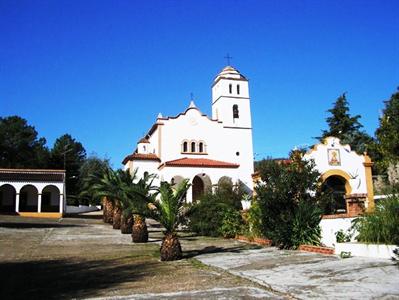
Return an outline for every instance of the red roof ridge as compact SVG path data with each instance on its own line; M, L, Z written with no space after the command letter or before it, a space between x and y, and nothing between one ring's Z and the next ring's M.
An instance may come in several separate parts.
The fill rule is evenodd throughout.
M165 167L165 166L184 167L198 167L219 168L238 168L239 164L210 159L204 158L192 158L184 157L182 158L181 158L165 162L158 167L159 169Z
M146 154L140 153L134 153L125 157L123 161L122 160L122 164L126 164L128 161L137 160L146 160L161 161L159 157L155 154L151 153Z

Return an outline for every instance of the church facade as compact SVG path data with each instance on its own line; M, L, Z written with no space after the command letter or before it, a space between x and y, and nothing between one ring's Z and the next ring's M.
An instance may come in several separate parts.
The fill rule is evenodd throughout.
M146 135L137 143L137 147L133 153L125 157L123 161L124 168L132 172L137 169L137 175L142 176L145 172L157 175L156 182L167 181L176 184L187 177L192 185L187 195L187 202L196 201L204 192L211 189L223 180L236 184L240 181L250 193L253 189L252 175L254 171L253 161L252 127L248 81L237 69L227 65L215 78L212 85L212 116L210 117L202 113L192 100L186 111L172 117L164 117L160 114Z

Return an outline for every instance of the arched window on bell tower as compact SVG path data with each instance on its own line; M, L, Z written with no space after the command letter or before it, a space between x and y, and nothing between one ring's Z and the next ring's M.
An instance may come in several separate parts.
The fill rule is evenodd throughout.
M232 94L232 84L229 84L229 93Z
M239 114L238 105L236 104L234 105L233 106L233 119L239 118Z
M237 93L239 96L240 92L240 86L241 85L237 84Z
M196 143L195 142L191 142L191 152L195 153L196 151Z
M199 142L199 144L198 149L199 147L198 151L199 153L203 153L204 151L204 146L203 142Z
M184 153L188 152L188 142L186 141L184 141L182 145L182 152Z

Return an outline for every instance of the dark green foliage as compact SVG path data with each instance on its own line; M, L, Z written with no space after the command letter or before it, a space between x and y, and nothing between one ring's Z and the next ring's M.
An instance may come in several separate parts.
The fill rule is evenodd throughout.
M352 116L349 113L349 105L345 93L338 98L334 104L333 108L329 109L328 111L331 115L326 119L329 129L327 130L323 130L322 137L319 137L320 141L329 136L333 136L339 138L342 144L349 144L353 150L361 154L366 151L370 148L374 141L365 131L361 131L362 125L359 121L361 117L360 115Z
M247 214L247 219L248 225L249 235L255 237L265 237L263 236L262 227L263 229L262 220L262 212L258 201L254 200L253 200L251 204L251 206Z
M189 215L189 226L190 230L201 235L216 236L226 235L231 236L238 226L242 224L241 215L238 213L241 208L241 201L245 193L242 184L234 187L229 184L223 183L218 186L213 193L208 193L202 196L199 202L195 203L191 208Z
M383 244L392 244L399 245L399 194L389 195L388 198L380 201L376 206L375 211L358 218L353 221L353 228L360 232L356 238L359 242Z
M80 173L80 169L82 166L86 158L86 152L82 144L74 139L71 135L65 134L58 138L57 138L51 151L50 160L50 167L56 169L66 169L66 187L67 199L68 203L77 205L79 204L78 195L80 191L78 181Z
M382 170L386 170L390 163L394 163L399 161L399 92L395 92L389 100L385 102L385 106L382 117L380 117L379 122L379 126L376 131L376 135L378 142L378 151L381 155L381 159L377 160L377 164Z
M193 205L190 211L189 216L189 227L191 231L195 232L200 235L213 236L219 236L220 234L219 229L222 225L223 217L225 213L230 207L225 203L215 201L215 197L211 194L207 194L201 197L200 201Z
M48 164L49 152L46 146L45 147L46 142L45 138L38 138L38 134L34 127L29 125L25 119L17 116L9 116L11 117L0 118L0 167L5 168L46 168Z
M97 197L92 193L90 189L90 185L92 184L91 179L93 177L97 178L102 177L104 172L109 168L110 168L110 164L108 159L101 159L95 156L90 156L92 157L87 158L82 165L79 170L78 184L80 192L79 199L79 204L86 205L90 204L93 205L101 205L101 197Z
M270 160L264 160L259 163L259 170L263 183L256 186L257 199L260 208L262 219L262 232L264 236L272 240L275 244L281 248L296 248L302 243L306 243L314 245L318 245L320 240L320 229L319 225L321 218L321 211L317 204L319 201L319 193L315 193L319 188L318 182L319 174L314 168L314 163L301 160L301 153L295 151L291 153L291 163L278 162Z
M147 197L147 206L150 207L148 216L159 222L165 229L167 234L175 234L178 227L185 219L188 212L188 208L185 205L187 191L190 186L187 179L184 180L175 186L173 186L167 182L162 182L156 193ZM157 199L156 195L160 195L159 199Z
M342 229L335 233L336 238L336 242L338 243L342 243L349 242L351 241L351 237L352 237L351 233L345 233Z
M297 249L301 244L312 245L317 245L320 243L321 235L321 229L319 225L321 218L321 211L316 204L308 201L300 201L294 215L293 222L291 237L292 248Z
M241 228L243 224L242 219L240 212L232 208L230 208L226 210L222 219L222 223L220 228L219 229L220 234L224 237L227 238L233 238L239 233Z

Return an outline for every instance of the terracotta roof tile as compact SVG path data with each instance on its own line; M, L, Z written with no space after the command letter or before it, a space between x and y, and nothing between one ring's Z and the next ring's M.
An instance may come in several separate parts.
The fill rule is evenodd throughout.
M144 137L140 139L138 143L150 143L148 139Z
M160 161L159 157L155 154L145 154L133 153L133 154L126 156L122 162L122 164L126 164L128 161L139 160L145 160Z
M65 170L58 170L36 169L0 169L0 181L15 181L19 182L24 181L30 181L34 182L39 181L63 182L65 174Z
M160 167L168 166L179 167L198 167L219 168L238 168L240 164L236 164L227 162L208 159L202 158L190 158L184 157L186 158L176 159L177 160L168 161L161 165Z

